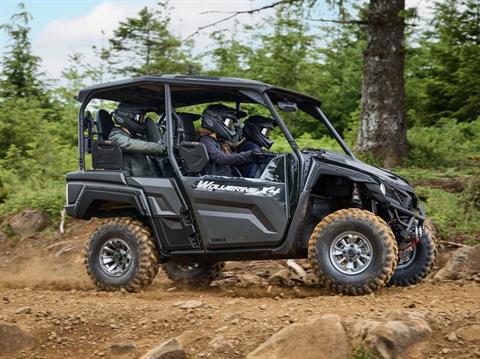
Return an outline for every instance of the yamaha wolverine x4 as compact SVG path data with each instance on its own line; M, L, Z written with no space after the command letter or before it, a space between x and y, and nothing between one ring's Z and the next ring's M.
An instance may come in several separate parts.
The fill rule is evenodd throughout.
M170 279L178 283L207 284L219 276L225 260L308 258L321 284L334 292L353 295L369 293L386 285L408 285L421 282L431 270L436 256L436 243L414 190L407 180L389 171L368 165L357 159L321 110L321 102L317 98L252 80L215 77L164 75L142 77L95 85L81 90L76 97L81 104L78 118L79 170L66 175L67 187L66 212L73 217L86 220L95 217L104 219L87 246L85 259L88 275L100 289L136 291L150 284L161 266ZM268 153L254 178L243 178L237 170L232 177L201 174L209 160L205 145L198 141L197 130L201 111L213 103L223 103L249 113L267 115L275 121L275 140L281 138L289 147L288 153ZM125 157L117 143L109 140L109 133L115 126L110 112L119 102L151 109L147 115L154 119L167 150L164 156L146 156L154 175L149 177L132 176L122 170ZM300 149L282 117L288 118L288 124L316 120L336 141L343 154L323 149Z

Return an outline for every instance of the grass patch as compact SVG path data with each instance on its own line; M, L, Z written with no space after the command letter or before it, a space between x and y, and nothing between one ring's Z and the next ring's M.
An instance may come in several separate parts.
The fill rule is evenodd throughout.
M370 350L362 346L361 346L354 349L350 357L350 359L377 359L378 357Z

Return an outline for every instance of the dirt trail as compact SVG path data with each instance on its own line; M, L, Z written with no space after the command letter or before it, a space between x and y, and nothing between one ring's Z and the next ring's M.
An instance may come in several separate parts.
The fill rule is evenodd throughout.
M394 309L414 310L425 314L433 330L432 338L422 346L418 358L480 358L479 342L448 341L447 335L466 325L480 324L480 286L476 282L425 283L407 288L386 288L371 295L360 297L335 296L320 288L299 285L293 288L279 286L267 287L253 283L211 288L200 290L174 288L169 280L160 272L153 285L140 294L96 292L85 273L82 256L83 246L95 226L93 222L80 226L75 222L64 237L57 234L25 239L12 248L7 241L0 242L0 320L19 323L35 336L37 344L13 357L52 358L81 357L86 358L138 358L149 349L172 337L183 335L187 354L192 358L242 358L276 331L291 323L304 321L314 315L334 313L340 315L348 333L354 322L362 318L382 318L387 311ZM266 276L282 265L276 262L250 262L230 265L229 273L255 273ZM201 306L187 310L179 308L178 303L193 299L201 301ZM135 348L126 349L124 354L112 351L111 345L133 343ZM16 313L23 308L22 314Z

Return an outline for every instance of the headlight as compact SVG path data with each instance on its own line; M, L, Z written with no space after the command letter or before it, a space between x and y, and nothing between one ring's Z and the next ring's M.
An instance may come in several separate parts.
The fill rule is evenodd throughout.
M380 187L380 191L381 191L383 195L386 195L386 189L384 184L382 182L379 187Z

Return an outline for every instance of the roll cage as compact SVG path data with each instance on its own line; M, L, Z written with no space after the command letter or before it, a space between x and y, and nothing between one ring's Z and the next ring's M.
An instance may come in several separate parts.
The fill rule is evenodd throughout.
M274 105L280 101L286 101L296 104L301 110L324 123L328 130L348 156L355 158L352 152L321 110L321 101L317 98L294 91L269 85L259 81L233 78L199 76L163 75L161 76L147 76L94 85L80 90L76 98L82 104L79 111L78 124L79 165L81 171L85 170L85 153L91 151L91 142L95 134L87 120L85 111L91 100L96 99L121 102L127 99L129 103L155 108L157 112L165 112L167 125L167 141L168 155L177 176L181 179L182 173L174 157L173 128L172 112L175 108L209 102L236 102L238 107L242 103L256 103L268 108L292 149L301 173L304 167L304 161L300 149ZM172 87L175 97L172 96Z

